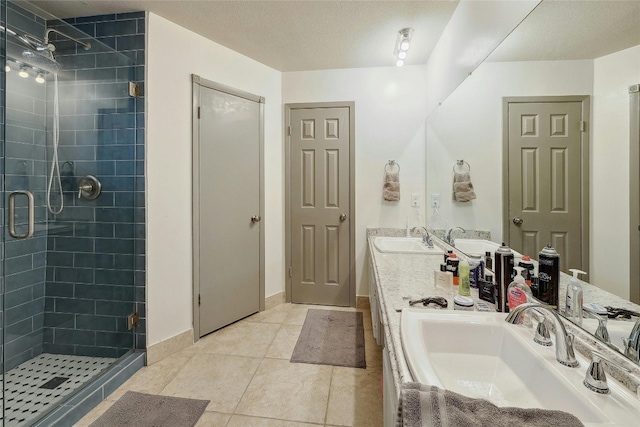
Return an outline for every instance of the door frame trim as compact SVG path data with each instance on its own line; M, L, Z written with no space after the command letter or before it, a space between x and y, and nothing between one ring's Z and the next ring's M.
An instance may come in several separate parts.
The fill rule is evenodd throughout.
M285 302L291 302L292 296L292 279L289 274L292 259L291 248L291 216L290 193L291 189L290 180L290 160L291 138L287 131L291 125L290 116L292 109L349 108L349 178L350 182L349 189L350 194L349 207L349 224L350 228L349 245L349 303L350 307L356 307L356 270L355 247L356 211L355 196L355 101L343 101L341 102L297 103L285 103L285 124L284 128L285 142L285 298Z
M640 284L637 280L640 275L640 265L637 261L640 257L640 233L639 235L640 214L639 210L640 204L640 169L638 162L640 154L640 84L629 86L630 124L630 201L630 251L629 274L630 293L629 294L630 301L640 305Z
M582 261L583 269L588 272L590 265L590 227L589 210L590 202L589 198L590 184L589 180L590 174L589 152L590 148L590 95L573 95L571 96L537 96L515 97L503 97L503 117L502 130L503 134L502 167L502 179L503 189L502 194L503 240L508 241L510 236L509 231L509 184L508 180L509 172L509 136L508 132L509 114L509 104L522 103L545 103L582 102L581 115L581 121L585 123L584 129L581 133L581 186L580 190L581 200L581 231L583 240Z
M265 217L264 154L264 110L265 98L202 78L196 74L192 74L192 271L193 279L192 286L194 343L200 339L200 308L198 297L200 293L199 258L200 254L199 213L200 206L199 199L200 182L199 175L199 149L200 143L198 109L200 102L200 88L203 87L225 93L259 103L259 214L262 219L259 228L259 311L265 311Z

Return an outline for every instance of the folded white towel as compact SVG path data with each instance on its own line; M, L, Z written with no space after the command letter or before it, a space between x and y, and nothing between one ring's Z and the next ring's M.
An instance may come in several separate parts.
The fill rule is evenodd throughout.
M476 195L474 191L473 185L470 178L470 174L467 172L459 173L454 173L453 188L453 200L459 202L468 202L474 199L476 199Z
M383 199L386 201L400 201L400 193L399 172L385 172L384 182L383 189Z

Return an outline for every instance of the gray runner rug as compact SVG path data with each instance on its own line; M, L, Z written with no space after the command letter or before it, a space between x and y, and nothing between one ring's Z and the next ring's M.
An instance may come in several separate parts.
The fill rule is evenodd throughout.
M309 309L302 329L290 361L296 363L322 364L347 367L366 368L363 317L361 312L355 312Z
M152 395L128 391L101 416L89 426L93 427L193 427L201 416L209 402L208 400L198 400L158 395Z

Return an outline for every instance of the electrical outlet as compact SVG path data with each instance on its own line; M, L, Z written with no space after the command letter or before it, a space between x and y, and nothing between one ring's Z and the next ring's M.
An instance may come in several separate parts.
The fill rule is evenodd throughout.
M439 208L440 206L440 194L438 193L432 193L431 196L431 207L435 209Z
M419 201L420 194L418 193L412 193L411 196L411 206L414 207L418 207L420 206Z

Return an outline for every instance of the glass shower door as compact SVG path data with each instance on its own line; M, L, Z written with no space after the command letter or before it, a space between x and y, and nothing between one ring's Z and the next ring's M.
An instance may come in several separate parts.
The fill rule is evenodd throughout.
M22 2L2 1L6 49L3 92L3 138L2 187L6 221L3 225L2 317L3 395L3 425L29 425L79 390L134 347L134 333L129 321L134 312L136 205L135 99L129 96L129 83L135 71L133 60L92 38L72 26ZM38 401L32 395L43 396Z

